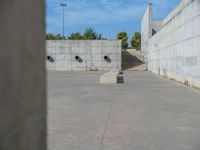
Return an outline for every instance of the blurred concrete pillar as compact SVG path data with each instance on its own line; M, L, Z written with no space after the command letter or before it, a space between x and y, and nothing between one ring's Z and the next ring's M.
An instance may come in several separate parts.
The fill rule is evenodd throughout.
M44 12L44 0L0 0L0 77L0 150L46 150L46 94L45 63L45 55Z

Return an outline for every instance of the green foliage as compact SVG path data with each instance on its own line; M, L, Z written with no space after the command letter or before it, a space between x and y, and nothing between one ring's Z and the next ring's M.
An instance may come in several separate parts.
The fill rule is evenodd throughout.
M101 34L96 32L93 28L87 28L84 33L82 36L82 34L78 32L72 33L67 37L67 39L72 40L106 40ZM49 33L46 35L46 39L49 40L65 40L66 38L59 34L57 35L51 34L53 33Z
M103 38L101 34L97 33L94 29L90 28L87 28L84 33L83 36L85 40L102 40Z
M55 35L51 33L49 33L46 35L46 39L49 40L65 40L66 38L59 34Z
M69 40L83 40L85 38L78 32L74 33L73 33L69 36L68 37Z
M128 48L128 37L126 32L120 32L119 34L118 32L117 39L122 41L122 47L124 50Z
M141 49L141 34L139 32L135 32L135 33L131 40L131 44L132 48L139 50Z
M67 39L72 40L103 40L106 38L103 38L103 36L95 31L95 30L91 28L87 28L82 36L81 32L80 34L79 32L73 33L70 34Z

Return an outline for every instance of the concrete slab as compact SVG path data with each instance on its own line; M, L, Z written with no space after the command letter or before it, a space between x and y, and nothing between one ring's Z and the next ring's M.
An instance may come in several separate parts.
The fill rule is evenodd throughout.
M200 140L200 91L190 88L176 82L167 80L156 76L148 72L124 72L125 84L119 85L107 85L98 83L101 72L48 72L48 128L49 150L136 150L199 150L200 146L199 142Z

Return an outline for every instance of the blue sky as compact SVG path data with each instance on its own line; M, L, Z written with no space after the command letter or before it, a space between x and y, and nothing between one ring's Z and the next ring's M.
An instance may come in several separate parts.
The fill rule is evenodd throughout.
M46 11L46 26L47 24L46 33L62 34L62 10L59 3L67 3L67 6L65 10L65 35L68 35L73 32L78 32L83 33L86 28L90 27L94 28L97 32L102 34L105 37L109 39L115 39L118 32L124 31L128 33L130 39L134 32L140 31L140 22L148 3L153 3L154 10L153 13L153 20L160 20L164 18L172 9L176 7L181 0L47 0L46 3L47 8Z

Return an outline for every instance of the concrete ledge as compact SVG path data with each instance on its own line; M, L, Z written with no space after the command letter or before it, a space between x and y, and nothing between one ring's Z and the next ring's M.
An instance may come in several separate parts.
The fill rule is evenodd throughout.
M116 72L112 71L110 72L104 73L104 74L100 76L100 83L103 84L117 84L117 77L119 73L120 72Z
M100 76L100 83L103 84L113 84L124 83L123 77L122 73L121 75L118 71L113 71L105 73L104 74Z

